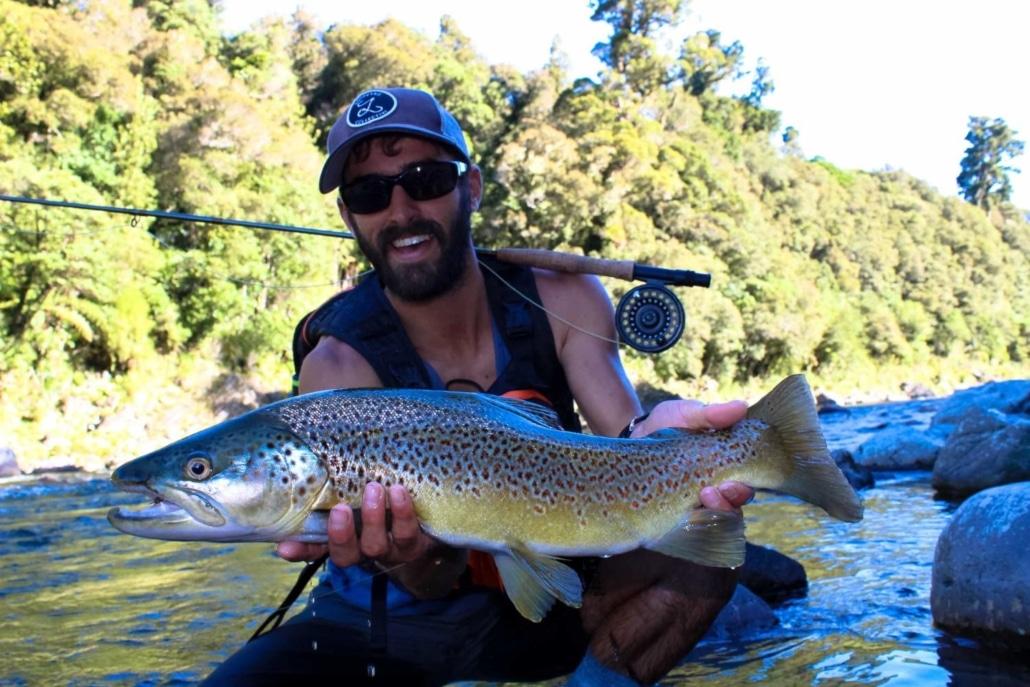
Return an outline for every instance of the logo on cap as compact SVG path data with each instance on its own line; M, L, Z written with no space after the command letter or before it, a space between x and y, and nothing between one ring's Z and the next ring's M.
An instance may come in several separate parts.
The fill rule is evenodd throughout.
M379 90L370 90L358 95L347 112L347 124L353 128L361 127L390 115L397 109L397 100L391 93Z

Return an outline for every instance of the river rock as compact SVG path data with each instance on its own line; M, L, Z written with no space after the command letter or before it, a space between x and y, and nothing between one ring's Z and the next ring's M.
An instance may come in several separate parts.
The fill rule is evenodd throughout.
M857 464L854 459L852 453L846 449L835 449L831 451L831 455L840 470L853 488L858 489L870 487L876 483L871 469Z
M924 385L918 382L903 382L900 386L901 391L906 394L908 398L913 400L933 398L935 395L931 389Z
M985 490L971 497L959 507L938 540L934 560L931 593L931 609L936 625L956 632L983 635L1007 643L1025 645L1030 637L1030 556L1026 555L1030 538L1030 481Z
M994 382L957 392L945 401L931 420L931 430L946 437L974 407L981 410L995 409L1006 414L1030 414L1030 380L1010 380L1001 382Z
M774 628L779 622L769 605L762 599L742 584L738 584L730 600L717 617L706 635L706 639L719 640L739 639L744 636L759 633Z
M974 408L968 410L964 418L953 431L941 451L933 471L933 487L944 495L961 496L999 485L1030 480L1030 417L1006 414L996 409Z
M816 401L817 413L821 415L833 413L849 413L849 410L830 397L821 393L816 396Z
M16 455L13 450L7 447L2 447L0 450L0 478L15 476L23 473L18 464Z
M911 470L928 469L932 467L943 444L942 439L936 435L919 431L907 426L898 426L879 431L855 451L854 460L858 465L874 470Z
M767 602L775 602L791 597L803 595L807 589L807 577L804 567L797 561L773 549L753 544L749 542L746 546L746 560L740 571L739 582Z

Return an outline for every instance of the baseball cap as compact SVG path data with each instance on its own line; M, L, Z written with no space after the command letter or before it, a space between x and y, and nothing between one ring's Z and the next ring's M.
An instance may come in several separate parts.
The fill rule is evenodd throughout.
M335 123L329 133L327 143L328 158L324 164L319 181L319 192L328 193L340 185L345 163L355 144L368 137L387 133L410 134L442 143L453 149L465 163L470 162L467 146L460 126L454 117L430 94L421 90L402 88L369 89L357 96Z

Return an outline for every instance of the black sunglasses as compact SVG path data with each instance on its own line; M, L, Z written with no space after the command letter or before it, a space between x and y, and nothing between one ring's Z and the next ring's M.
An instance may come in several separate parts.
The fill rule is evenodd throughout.
M460 161L440 161L430 160L417 163L394 176L372 175L362 176L340 187L340 196L349 210L356 214L368 214L381 211L389 207L394 186L399 184L414 201L426 201L441 197L454 190L460 177L468 171L468 165Z

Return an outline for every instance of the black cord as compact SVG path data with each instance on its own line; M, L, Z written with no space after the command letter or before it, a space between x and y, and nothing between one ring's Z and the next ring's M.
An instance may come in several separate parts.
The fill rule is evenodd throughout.
M329 554L325 553L320 558L308 562L300 573L297 580L277 609L269 615L250 638L247 643L251 642L263 635L276 629L284 619L286 613L303 591L312 577L328 558Z

